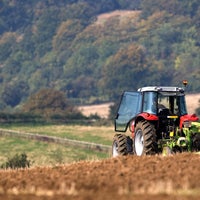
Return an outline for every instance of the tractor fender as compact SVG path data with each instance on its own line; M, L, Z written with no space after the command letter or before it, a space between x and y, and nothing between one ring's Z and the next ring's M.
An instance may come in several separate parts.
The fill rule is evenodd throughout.
M180 117L180 128L184 127L183 126L183 124L185 121L194 122L199 120L199 118L195 115L197 114L193 114L191 115L184 115Z
M138 122L143 120L150 121L158 121L159 119L157 115L156 117L156 115L144 112L145 113L141 113L137 115L134 119L130 121L130 130L132 134L131 135L133 139L134 137L135 127Z
M159 119L157 115L156 117L156 115L144 112L145 113L140 113L137 117L137 118L141 117L146 120L149 121L157 121Z

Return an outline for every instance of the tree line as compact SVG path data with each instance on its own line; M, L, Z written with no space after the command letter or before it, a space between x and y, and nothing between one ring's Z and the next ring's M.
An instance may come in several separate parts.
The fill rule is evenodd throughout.
M199 54L200 50L199 36L200 32L200 9L198 0L162 0L108 0L63 0L59 1L53 0L2 0L0 4L0 104L1 110L13 111L22 107L30 97L43 89L57 90L63 92L65 97L75 104L85 104L109 101L116 101L124 90L133 90L146 85L181 85L183 79L189 79L188 92L200 92L200 72L199 68L200 60ZM110 13L117 10L132 11L100 18L99 14Z

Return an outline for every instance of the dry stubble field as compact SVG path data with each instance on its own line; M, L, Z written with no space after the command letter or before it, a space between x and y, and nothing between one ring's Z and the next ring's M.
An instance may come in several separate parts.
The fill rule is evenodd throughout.
M200 154L193 154L185 153L167 157L159 156L148 156L144 157L130 156L106 159L101 161L89 161L79 162L68 165L62 165L54 167L45 167L20 170L16 170L0 171L0 199L4 199L15 200L13 199L28 200L50 199L67 200L100 200L113 199L118 200L133 199L148 200L161 199L163 200L168 199L173 200L177 199L184 200L200 200L200 172L199 168L200 164Z
M36 167L28 169L18 170L0 170L0 199L5 200L24 200L57 199L62 200L66 199L71 200L104 200L109 199L122 200L129 199L152 200L157 199L163 200L167 199L174 200L200 200L200 172L199 168L200 164L200 154L187 153L164 157L162 156L150 156L142 157L132 156L113 158L97 161L84 161L71 164L61 165L54 167ZM188 102L194 105L194 101L198 102L199 97L195 96L196 100L195 101L194 96ZM191 105L190 110L194 109Z

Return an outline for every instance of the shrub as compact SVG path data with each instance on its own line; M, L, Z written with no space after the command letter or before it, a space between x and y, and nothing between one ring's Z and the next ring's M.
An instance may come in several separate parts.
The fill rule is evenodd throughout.
M24 153L20 154L15 154L12 158L8 158L8 162L7 160L6 163L2 164L1 167L2 168L6 169L11 168L11 169L22 168L30 167L30 160L27 159L27 155Z

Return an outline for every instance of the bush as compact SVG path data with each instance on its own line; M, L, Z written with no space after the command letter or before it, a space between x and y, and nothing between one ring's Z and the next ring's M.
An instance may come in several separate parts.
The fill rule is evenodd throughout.
M22 111L28 113L37 114L35 115L40 115L46 118L50 118L53 115L65 115L72 112L75 112L75 109L73 105L66 99L65 94L64 92L59 91L47 88L48 89L42 89L38 92L30 96L28 101L23 105Z
M23 168L30 167L30 160L27 160L27 155L24 153L20 154L19 156L19 154L15 154L12 158L8 158L8 161L5 163L1 165L1 168L5 169L12 168L10 169Z

